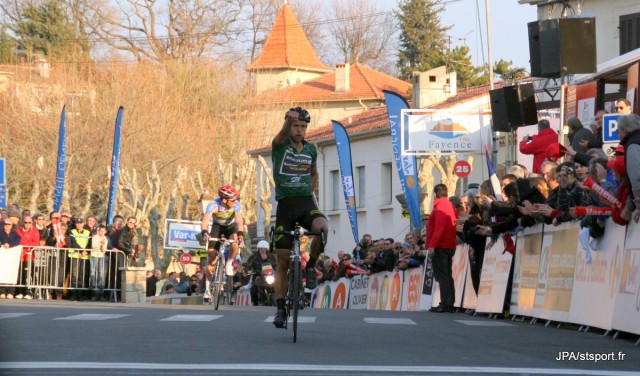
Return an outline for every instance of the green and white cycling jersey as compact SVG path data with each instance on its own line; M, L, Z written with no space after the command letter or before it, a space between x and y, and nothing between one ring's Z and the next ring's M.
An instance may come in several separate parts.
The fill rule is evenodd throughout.
M273 174L276 190L276 201L288 197L309 196L313 195L311 180L311 175L312 167L316 165L317 155L317 150L314 144L303 141L303 147L299 152L293 147L289 138L281 144L272 143L272 152Z
M228 226L235 222L235 213L241 213L241 205L239 200L236 200L232 208L226 208L222 202L222 198L217 198L206 206L205 214L212 215L212 223L224 226ZM214 212L217 208L217 213L214 214Z

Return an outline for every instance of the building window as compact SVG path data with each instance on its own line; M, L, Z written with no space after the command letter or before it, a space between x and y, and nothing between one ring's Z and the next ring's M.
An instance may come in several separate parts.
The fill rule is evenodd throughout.
M357 166L356 169L356 173L354 185L355 192L355 196L356 204L358 208L364 208L366 203L365 198L365 189L366 185L365 174L365 166Z
M640 13L633 13L635 14L624 15L620 16L619 20L620 44L620 53L621 55L635 49L640 48Z
M382 163L381 166L381 182L380 180L381 204L386 205L392 204L392 163Z
M330 170L331 182L332 191L331 198L331 209L335 211L339 209L340 205L340 198L343 197L342 192L342 187L340 175L339 170Z

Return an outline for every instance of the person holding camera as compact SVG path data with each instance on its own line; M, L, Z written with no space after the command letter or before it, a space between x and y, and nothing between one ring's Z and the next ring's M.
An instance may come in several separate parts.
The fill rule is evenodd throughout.
M519 145L520 153L533 155L533 165L532 172L538 174L542 174L541 166L546 157L546 150L549 145L556 143L558 143L558 135L555 130L551 129L549 121L545 119L538 121L538 134L533 136L529 135L524 136Z
M372 236L369 234L364 234L361 239L352 252L354 263L359 267L363 267L365 263L366 255L367 257L367 252L373 245L372 240Z

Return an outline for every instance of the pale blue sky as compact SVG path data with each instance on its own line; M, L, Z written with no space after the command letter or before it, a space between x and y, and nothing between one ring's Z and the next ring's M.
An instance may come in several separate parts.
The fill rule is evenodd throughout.
M494 61L501 59L513 61L514 66L529 69L529 56L527 23L537 19L537 10L535 6L518 4L517 0L491 0L490 5L492 29L492 52ZM488 60L486 36L485 0L445 0L445 11L441 13L443 26L453 25L448 34L452 37L452 48L458 45L466 44L471 49L472 61L477 66L484 64ZM384 9L397 9L397 0L375 0ZM480 8L481 31L478 26L478 17L476 9ZM484 60L482 50L481 45L484 50ZM482 35L482 42L479 40Z

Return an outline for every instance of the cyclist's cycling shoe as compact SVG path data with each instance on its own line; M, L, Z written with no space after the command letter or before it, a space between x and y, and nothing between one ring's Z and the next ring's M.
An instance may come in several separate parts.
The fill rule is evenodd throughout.
M306 270L306 288L313 289L315 289L317 285L317 278L316 274L315 269L314 267L308 267Z
M286 315L286 311L282 310L277 310L276 314L275 314L273 323L276 327L277 328L285 328L287 319Z

